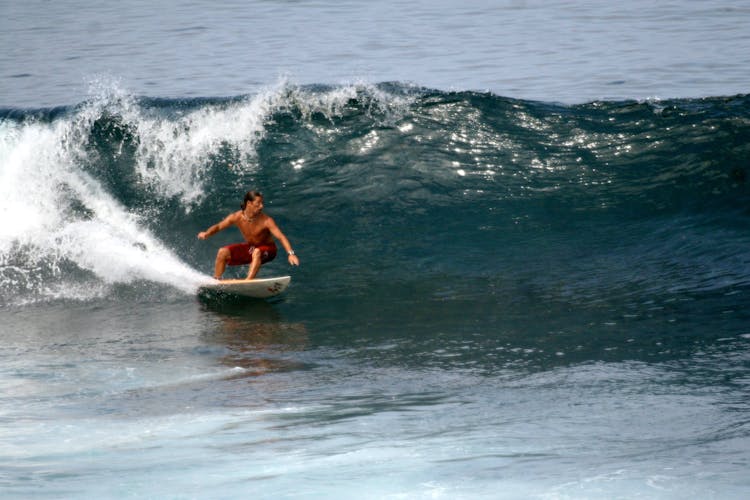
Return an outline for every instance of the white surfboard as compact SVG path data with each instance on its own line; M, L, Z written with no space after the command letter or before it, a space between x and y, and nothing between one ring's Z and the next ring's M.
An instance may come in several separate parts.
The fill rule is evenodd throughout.
M216 280L212 282L201 285L200 290L230 294L256 298L267 298L272 297L281 293L287 288L291 280L291 276L284 276L282 277L257 279L249 280L232 279L228 280Z

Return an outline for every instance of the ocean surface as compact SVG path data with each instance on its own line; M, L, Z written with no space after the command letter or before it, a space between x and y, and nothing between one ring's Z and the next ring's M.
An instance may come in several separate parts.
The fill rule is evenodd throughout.
M351 1L149 2L134 0L102 4L34 1L0 3L0 370L0 498L593 498L746 498L750 489L750 135L750 10L744 2L447 2ZM292 286L279 298L256 300L200 295L219 247L242 238L233 227L203 242L195 236L236 209L249 188L264 192L266 210L290 239L302 265L290 268L283 254L261 269L260 276L292 275ZM231 268L226 276L240 277L246 268Z

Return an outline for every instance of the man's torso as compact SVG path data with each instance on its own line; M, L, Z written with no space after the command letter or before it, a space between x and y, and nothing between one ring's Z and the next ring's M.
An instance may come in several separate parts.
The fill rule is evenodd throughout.
M238 215L236 225L244 237L246 241L252 245L263 245L273 243L272 237L270 231L266 227L266 221L268 216L262 213L250 220L246 220L242 213L237 211Z

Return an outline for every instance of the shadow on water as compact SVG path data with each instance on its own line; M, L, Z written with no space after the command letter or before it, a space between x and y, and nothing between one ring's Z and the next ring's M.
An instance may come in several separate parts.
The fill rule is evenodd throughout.
M285 322L277 306L284 299L275 299L271 301L229 296L202 299L203 306L213 313L218 322L215 327L201 335L201 340L210 345L220 345L229 352L218 359L221 363L232 368L241 369L229 378L242 378L260 375L271 372L290 371L307 367L304 363L286 358L275 357L279 354L305 350L308 345L308 336L306 327L301 323Z
M201 290L198 295L198 300L205 310L226 314L243 315L247 314L252 315L264 314L271 311L276 311L272 304L277 304L283 302L283 297L274 297L270 299L261 299L245 297L220 291L206 290Z

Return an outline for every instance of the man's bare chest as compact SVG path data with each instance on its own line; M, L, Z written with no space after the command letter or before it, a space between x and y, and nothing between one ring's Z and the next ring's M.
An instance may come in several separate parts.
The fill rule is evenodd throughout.
M237 226L247 241L251 243L262 243L268 240L271 232L259 221L248 222L242 221Z

